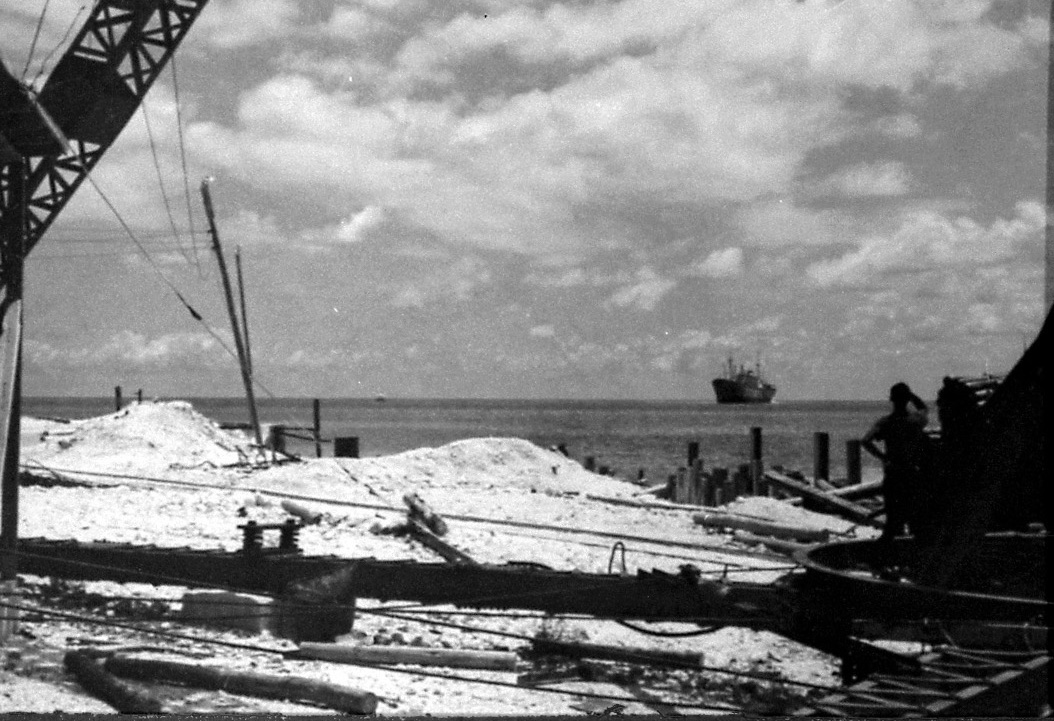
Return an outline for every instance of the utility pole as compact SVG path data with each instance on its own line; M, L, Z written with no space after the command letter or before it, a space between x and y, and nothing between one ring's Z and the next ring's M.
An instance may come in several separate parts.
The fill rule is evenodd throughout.
M234 302L230 279L221 248L219 234L215 224L215 218L209 189L210 177L201 182L201 190L214 251L217 257L229 316L249 408L250 420L258 447L263 447L260 425L258 419L254 395L251 370L248 364L244 340L239 324Z
M236 246L235 256L236 266L236 273L238 288L242 329L244 336L246 363L251 377L253 372L251 347L246 305L240 246Z
M19 509L19 465L20 445L23 277L27 212L25 198L26 181L28 174L28 160L20 158L12 162L0 164L0 172L8 175L7 186L11 195L8 206L13 212L0 218L0 281L3 287L3 296L0 300L0 348L2 352L0 374L0 444L0 471L3 477L0 492L0 582L14 581L17 576L17 560Z

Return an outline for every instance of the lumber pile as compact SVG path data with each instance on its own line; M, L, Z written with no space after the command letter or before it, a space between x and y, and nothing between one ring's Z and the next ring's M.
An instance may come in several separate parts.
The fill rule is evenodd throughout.
M785 474L774 470L767 470L764 474L765 481L770 485L800 496L823 512L830 513L862 525L881 527L881 523L876 520L874 512L867 508L846 499L832 491L826 491Z

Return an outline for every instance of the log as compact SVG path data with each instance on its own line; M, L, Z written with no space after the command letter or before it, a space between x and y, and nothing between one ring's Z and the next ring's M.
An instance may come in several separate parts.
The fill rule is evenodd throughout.
M840 488L830 492L834 495L849 501L875 496L881 494L882 490L882 480L861 483Z
M649 486L632 494L634 497L648 495L656 495L664 492L667 487L667 483L662 483Z
M533 640L533 649L539 653L559 655L574 658L585 658L617 661L645 665L681 668L703 666L703 654L694 653L674 652L584 643L579 643L537 638Z
M346 713L373 714L379 701L374 694L349 687L300 677L272 675L235 671L193 664L114 655L105 662L105 669L111 673L129 678L167 682L243 695L320 705Z
M398 646L361 646L345 644L315 643L302 643L298 649L287 654L289 658L316 659L338 663L397 664L508 671L516 670L518 659L516 653L503 651L453 650L453 649Z
M438 536L442 536L446 534L448 529L445 521L429 507L427 503L416 493L411 492L404 495L403 499L409 509L409 514L410 518L417 518L434 533Z
M747 531L738 530L733 533L736 541L751 545L762 545L771 550L786 555L791 556L800 551L810 548L812 544L799 543L769 536L756 535Z
M148 692L142 691L119 679L104 669L102 664L91 655L83 651L68 651L64 657L64 665L77 679L80 684L93 695L108 703L120 713L147 714L162 714L162 705L159 699Z
M408 519L406 528L411 536L438 554L445 560L451 563L462 564L479 565L472 557L440 538L416 518L412 517Z
M754 519L726 513L709 512L694 514L693 519L696 524L713 528L722 528L739 529L766 536L791 539L798 539L813 542L827 542L830 537L830 531L825 529L807 528Z
M808 499L826 510L839 516L858 523L880 528L882 524L873 518L871 512L867 509L830 493L824 492L812 487L806 482L800 481L773 470L765 471L765 478L769 483Z
M288 513L299 518L307 525L314 525L319 523L325 515L323 512L315 510L291 500L282 500L280 506Z

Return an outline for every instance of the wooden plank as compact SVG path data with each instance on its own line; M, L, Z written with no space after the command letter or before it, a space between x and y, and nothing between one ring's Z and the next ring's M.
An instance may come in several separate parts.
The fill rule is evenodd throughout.
M835 514L861 524L876 527L881 527L881 523L874 519L868 509L812 487L808 484L775 471L771 470L765 472L765 478L769 483L795 493L814 502L819 506Z
M445 535L448 529L445 521L434 511L430 507L418 494L411 492L405 494L403 498L404 502L408 507L410 517L419 519L428 529L438 536Z
M734 538L738 541L750 545L762 545L772 550L788 556L792 556L796 553L810 548L811 544L798 543L784 539L754 534L743 530L738 530L734 532Z
M306 702L353 714L373 714L379 701L374 694L350 687L293 676L284 676L235 671L196 664L121 656L112 656L105 663L105 671L128 678L169 682L237 694L298 702Z
M850 501L875 496L881 494L883 484L881 480L876 480L838 488L830 492L831 494Z
M762 536L769 536L778 538L802 540L812 542L827 542L830 537L830 531L825 529L806 528L740 516L731 513L711 512L693 514L693 521L698 525L714 528L727 528L744 530Z
M287 658L308 658L340 663L386 664L393 665L399 664L508 671L517 670L518 656L512 652L398 646L356 645L329 643L302 643L297 650L287 654Z
M407 529L411 536L438 554L445 560L451 563L479 565L476 561L467 554L437 536L418 519L411 517L407 523Z

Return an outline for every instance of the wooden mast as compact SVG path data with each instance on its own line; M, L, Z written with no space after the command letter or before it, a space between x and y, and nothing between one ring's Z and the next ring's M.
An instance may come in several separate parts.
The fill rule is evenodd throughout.
M214 251L217 257L229 316L248 404L250 419L257 445L262 447L263 445L253 389L252 374L248 364L244 340L235 307L230 279L222 251L218 231L215 224L214 213L209 188L210 178L205 178L200 185Z

